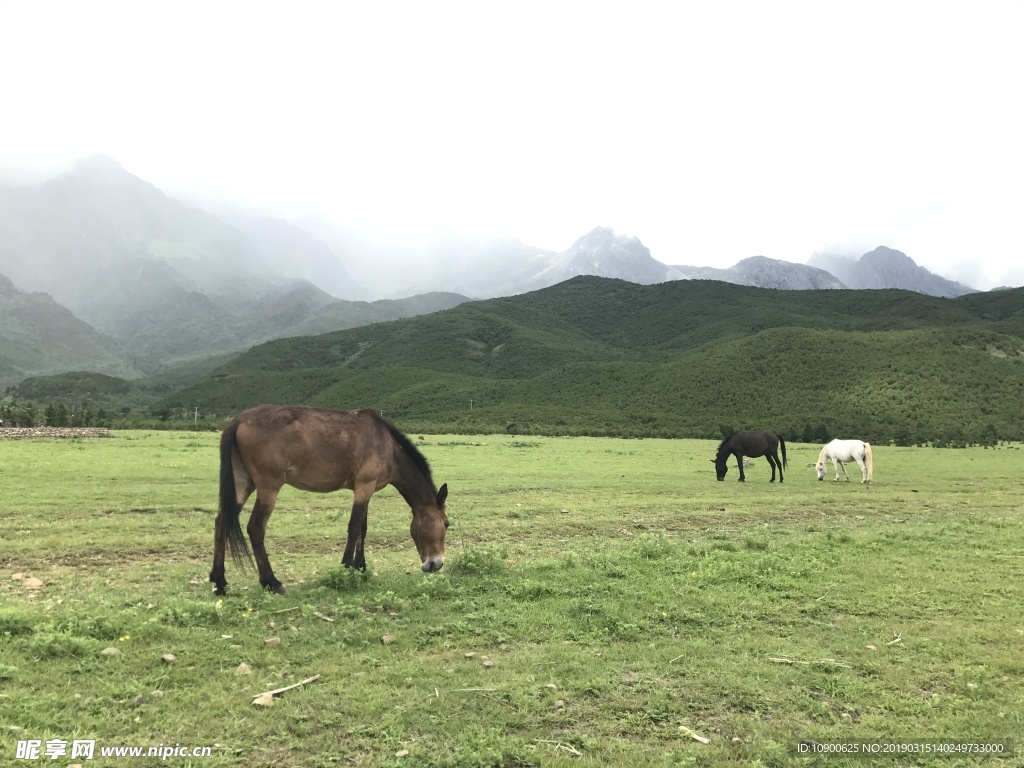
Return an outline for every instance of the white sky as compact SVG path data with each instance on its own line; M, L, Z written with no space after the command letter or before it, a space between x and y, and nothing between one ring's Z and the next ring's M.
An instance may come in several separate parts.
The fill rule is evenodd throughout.
M0 169L60 164L102 152L164 190L230 198L295 214L316 209L335 221L405 241L443 232L517 237L534 246L560 251L598 224L639 237L663 263L726 267L753 254L802 263L819 249L861 254L881 244L902 250L924 267L979 288L1024 283L1024 100L1024 4L1021 0L797 2L479 0L467 2L135 0L0 0Z

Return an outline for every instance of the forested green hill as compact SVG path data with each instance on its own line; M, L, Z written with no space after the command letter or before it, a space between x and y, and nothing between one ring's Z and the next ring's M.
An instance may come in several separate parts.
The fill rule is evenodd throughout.
M905 291L776 291L709 281L677 281L650 286L586 276L522 296L467 303L452 310L392 323L383 323L301 339L281 339L257 346L231 363L224 371L275 370L336 366L353 369L394 365L501 378L526 378L571 362L622 360L665 362L685 351L719 340L741 338L775 326L865 331L955 326L998 321L987 304L969 305ZM1023 289L1014 292L1018 301L1024 303Z
M523 296L470 303L442 313L307 338L278 340L255 348L165 401L164 407L228 414L261 402L304 403L342 408L372 405L410 430L715 437L723 427L773 429L798 437L856 436L875 441L962 443L1024 438L1024 340L1020 334L1024 289L943 299L902 291L774 291L706 281L684 281L646 286L586 276Z

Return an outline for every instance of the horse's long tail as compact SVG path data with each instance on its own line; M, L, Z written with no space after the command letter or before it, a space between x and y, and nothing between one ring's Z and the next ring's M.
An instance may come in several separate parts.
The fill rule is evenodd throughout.
M864 445L865 451L864 458L867 471L867 478L870 483L873 477L872 454L871 445L865 441Z
M776 434L779 440L781 451L782 461L783 467L787 467L786 448L785 442L783 436L780 434Z
M222 525L233 560L243 570L247 564L254 567L253 559L239 520L241 509L237 496L232 457L236 450L236 434L238 425L237 421L232 421L222 434L220 449L220 486L219 490L220 502L220 514Z

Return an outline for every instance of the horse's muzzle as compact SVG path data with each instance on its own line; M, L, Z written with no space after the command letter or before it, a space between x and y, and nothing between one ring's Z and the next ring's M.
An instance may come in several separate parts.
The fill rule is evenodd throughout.
M422 562L421 566L421 570L426 573L433 573L441 570L444 561L442 556L436 556L432 557L429 557Z

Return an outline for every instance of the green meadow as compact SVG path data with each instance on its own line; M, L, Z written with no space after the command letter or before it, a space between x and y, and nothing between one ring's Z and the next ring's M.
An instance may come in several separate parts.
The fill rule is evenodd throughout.
M216 506L217 433L124 431L109 439L0 442L0 765L34 765L15 756L19 741L95 740L94 759L42 758L48 764L156 766L563 766L1020 765L1024 744L1013 757L912 753L876 759L801 754L800 745L993 742L1024 734L1024 543L1022 453L1018 444L958 449L875 446L875 483L865 487L854 464L849 483L818 480L811 467L821 445L789 442L785 483L770 484L768 464L757 458L740 485L734 460L724 483L714 480L714 441L513 436L413 435L450 491L446 563L440 574L423 575L409 532L410 510L390 487L371 501L365 574L341 568L351 494L316 495L285 489L270 523L266 545L286 596L266 595L253 574L228 565L229 594L218 600L208 584ZM211 746L210 757L102 757L101 746ZM292 685L267 708L253 705L254 696Z

